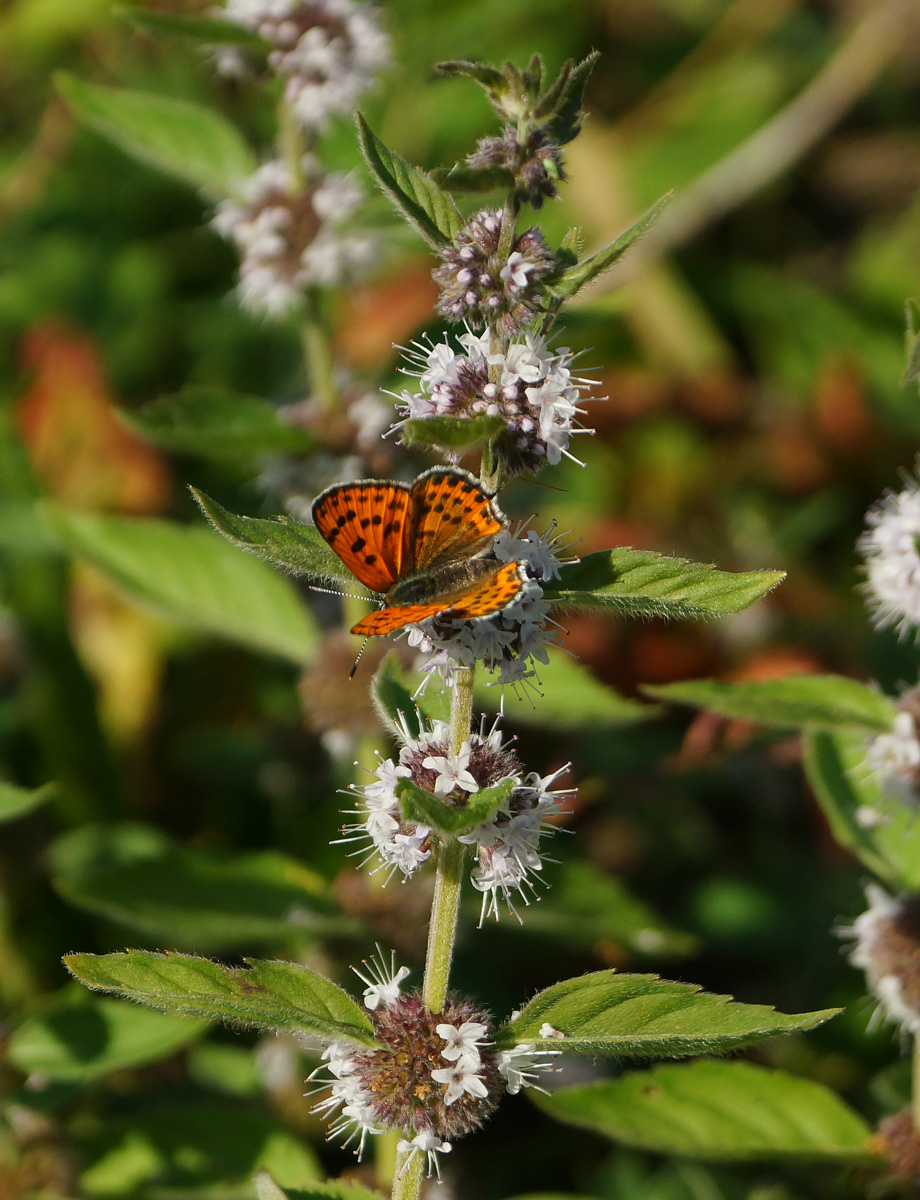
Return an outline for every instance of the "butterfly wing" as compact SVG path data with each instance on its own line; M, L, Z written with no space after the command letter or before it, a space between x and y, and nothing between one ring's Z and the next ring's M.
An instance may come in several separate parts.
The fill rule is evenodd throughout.
M409 527L410 489L404 485L381 481L368 480L331 486L318 496L312 507L312 515L317 529L346 566L361 583L373 591L386 593L400 579L405 571L410 532Z
M503 610L520 595L525 579L522 563L511 562L502 564L496 563L494 569L484 574L464 588L453 592L449 597L435 598L428 603L402 606L388 606L369 614L352 627L351 633L382 636L396 631L408 625L437 615L452 619L470 620L493 615Z
M472 557L484 550L504 526L503 518L492 497L474 476L464 470L437 467L424 472L412 485L411 491L407 573L423 573L450 562Z

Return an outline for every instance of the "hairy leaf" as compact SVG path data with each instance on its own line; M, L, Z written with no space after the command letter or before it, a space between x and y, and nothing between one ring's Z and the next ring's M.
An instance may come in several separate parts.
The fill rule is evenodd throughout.
M318 973L298 964L273 960L246 959L248 968L228 968L204 958L183 955L132 950L104 955L78 954L64 956L64 964L79 981L96 990L111 992L167 1012L242 1025L306 1033L324 1039L344 1038L373 1047L372 1024L362 1009L340 988Z
M424 824L447 836L458 836L487 821L502 808L515 788L515 781L509 778L492 787L484 789L470 795L467 803L462 808L449 805L415 785L408 779L401 778L397 781L396 790L406 820Z
M585 89L595 65L601 54L595 50L578 64L566 63L554 83L537 106L534 115L537 120L547 119L544 127L548 140L563 144L572 140L578 133L581 127L583 116L582 106Z
M255 1181L258 1200L382 1200L380 1192L372 1192L357 1183L343 1180L310 1183L296 1189L288 1188L282 1190L268 1171L259 1171L255 1176Z
M405 420L399 427L401 441L408 445L434 446L449 450L464 450L489 442L502 433L506 427L504 419L499 416L489 416L469 418L435 416Z

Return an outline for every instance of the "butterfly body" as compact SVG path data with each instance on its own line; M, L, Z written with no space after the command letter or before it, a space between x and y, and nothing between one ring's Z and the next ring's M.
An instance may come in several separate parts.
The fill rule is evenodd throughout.
M526 580L521 563L500 561L488 555L495 536L505 527L505 520L491 495L471 473L455 468L435 467L423 473L412 485L374 480L335 485L318 496L312 508L316 528L360 583L383 596L383 608L357 622L352 632L385 635L431 616L470 620L498 613L520 595Z

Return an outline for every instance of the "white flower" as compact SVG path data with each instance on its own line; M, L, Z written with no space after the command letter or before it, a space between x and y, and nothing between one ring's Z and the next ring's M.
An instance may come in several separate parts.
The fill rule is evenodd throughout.
M435 772L437 776L434 787L434 794L439 797L448 796L456 787L473 794L480 789L478 783L468 770L470 758L470 744L466 741L457 755L429 756L423 760L422 766Z
M322 1101L312 1106L312 1113L327 1117L340 1107L342 1111L329 1129L329 1138L344 1138L342 1145L348 1145L358 1138L357 1157L361 1161L367 1137L385 1132L372 1116L368 1107L370 1099L355 1074L356 1065L352 1056L355 1048L341 1042L332 1042L322 1054L323 1065L309 1076L313 1082L324 1068L331 1075L331 1079L318 1079L313 1092L329 1090L329 1095Z
M920 774L920 740L917 735L916 723L913 714L908 711L899 711L895 717L891 731L879 734L869 741L866 748L866 763L878 777L882 786L894 785L894 790L909 796Z
M859 538L857 549L865 557L867 578L865 590L875 623L880 627L895 626L902 632L920 625L920 555L916 541L920 535L920 486L914 478L907 478L905 489L899 492L888 491L870 509L866 517L868 529Z
M427 1174L429 1178L434 1174L440 1183L440 1165L437 1158L438 1154L451 1152L452 1147L449 1142L440 1140L435 1134L422 1132L409 1141L402 1139L397 1142L397 1152L408 1155L403 1165L403 1170L407 1169L415 1155L420 1152L425 1154L427 1162Z
M446 1090L443 1098L444 1104L448 1107L461 1098L464 1094L468 1094L476 1098L483 1099L488 1096L488 1090L483 1080L461 1061L451 1067L432 1070L431 1077L438 1083L446 1085Z
M378 944L377 949L378 957L363 961L370 978L357 968L351 967L352 971L367 985L363 994L365 1007L373 1011L381 1005L387 1007L400 997L400 983L410 974L410 968L403 966L396 969L395 958L395 951L391 951L391 958L388 968L384 962L382 952Z
M509 281L515 288L523 288L527 286L528 280L528 273L534 269L534 264L525 260L523 255L519 251L514 251L509 255L506 265L500 270L500 278Z
M473 1021L465 1021L458 1027L445 1023L436 1025L436 1032L447 1042L447 1048L441 1051L441 1057L448 1061L456 1063L459 1068L475 1069L481 1062L479 1039L487 1032L487 1025Z
M916 896L908 894L893 898L877 885L869 884L866 889L870 907L854 921L852 931L840 931L855 938L855 945L850 955L850 963L864 970L869 988L879 1001L881 1009L889 1019L910 1033L920 1034L920 918L920 905Z
M509 1050L499 1052L497 1066L499 1071L505 1079L508 1094L513 1095L518 1094L522 1087L533 1087L540 1091L546 1092L537 1082L540 1071L551 1071L555 1069L551 1061L546 1061L546 1057L558 1055L561 1051L536 1051L534 1044L520 1044Z

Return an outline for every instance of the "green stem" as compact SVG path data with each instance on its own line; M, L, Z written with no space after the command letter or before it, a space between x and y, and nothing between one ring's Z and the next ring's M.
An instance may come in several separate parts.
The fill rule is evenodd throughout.
M310 394L321 399L325 407L330 410L338 406L339 396L334 377L334 358L328 330L322 316L319 292L314 288L307 288L304 295L304 318L302 328L302 342Z
M392 1200L417 1200L420 1195L425 1164L425 1156L417 1152L407 1164L408 1154L399 1154L397 1158L396 1169L392 1193Z
M913 1048L912 1077L912 1101L913 1123L915 1131L920 1132L920 1034L914 1035Z

